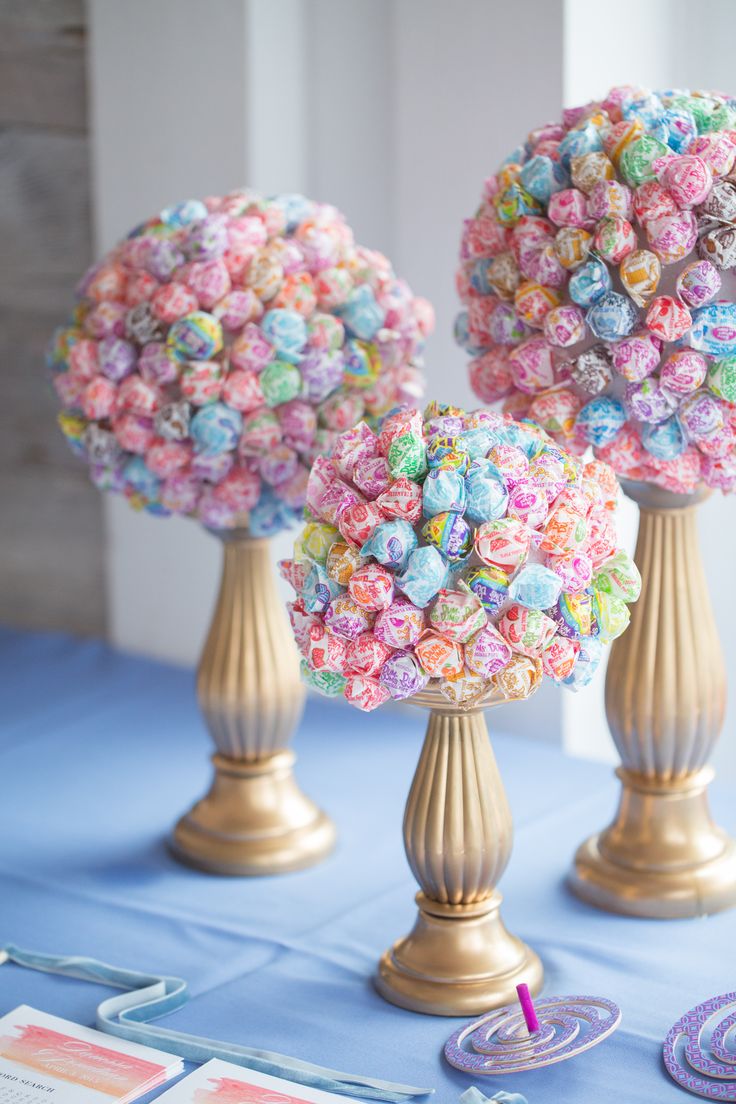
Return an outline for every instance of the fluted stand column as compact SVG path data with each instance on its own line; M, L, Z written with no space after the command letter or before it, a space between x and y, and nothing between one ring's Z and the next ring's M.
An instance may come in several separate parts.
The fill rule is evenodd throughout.
M696 508L704 496L675 495L644 484L627 483L624 490L640 504L640 524L635 558L643 579L642 596L632 608L630 629L613 644L606 680L606 714L622 764L617 773L623 785L618 810L611 827L587 840L578 850L571 882L574 891L591 903L613 911L658 918L698 916L736 905L736 850L733 840L712 822L706 791L714 771L707 765L722 726L726 699L726 675L698 542Z
M299 788L292 772L295 755L288 747L303 710L304 690L300 680L298 655L273 579L268 542L238 531L221 534L224 556L223 571L215 611L197 672L197 697L217 751L213 758L215 774L210 791L177 823L171 844L177 857L208 871L227 874L272 874L299 869L319 861L334 846L334 825Z
M422 890L415 896L419 911L413 930L381 956L376 981L377 990L389 1001L411 1010L444 1015L475 1014L507 1003L515 998L515 985L524 980L534 994L540 990L544 973L536 953L505 929L499 910L502 898L496 886L508 863L512 844L512 819L482 712L460 712L449 705L432 707L422 752L409 794L404 819L404 842L409 865Z

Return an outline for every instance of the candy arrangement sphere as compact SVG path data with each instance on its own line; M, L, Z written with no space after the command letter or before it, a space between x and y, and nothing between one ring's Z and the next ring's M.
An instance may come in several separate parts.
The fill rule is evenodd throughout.
M568 448L579 452L589 446L621 476L689 494L702 484L729 491L736 487L736 262L736 176L736 100L704 93L654 93L626 87L613 89L603 101L563 112L561 123L542 126L486 181L480 209L464 226L457 286L466 306L457 323L458 338L471 354L471 384L484 403L504 399L516 415L532 417Z
M420 357L425 335L432 326L432 309L395 276L386 257L355 244L349 225L335 208L295 195L265 197L243 190L171 206L136 228L81 279L71 323L56 334L47 353L52 380L63 408L58 421L71 446L87 463L96 486L123 494L132 506L158 516L177 515L194 518L222 539L224 563L219 598L198 671L198 697L217 750L213 789L178 823L172 843L177 854L195 865L222 873L270 873L309 865L331 848L335 833L327 817L296 787L288 745L304 706L298 659L275 587L267 539L302 516L310 463L344 429L421 393Z
M617 544L613 512L618 486L610 466L594 460L585 465L559 448L545 432L486 409L469 413L434 403L424 412L409 408L385 417L377 434L363 422L339 437L330 454L315 461L307 493L310 520L295 543L295 559L281 565L298 596L289 610L307 681L325 694L342 694L353 706L370 711L390 699L405 699L432 687L451 705L470 708L495 693L509 700L527 698L546 675L573 688L588 684L605 645L622 633L629 621L628 603L638 598L640 582L636 566Z
M58 421L71 446L85 458L97 486L123 493L133 506L153 513L192 516L215 530L247 528L252 537L267 536L300 518L311 460L364 415L377 416L401 400L422 394L417 360L432 319L431 308L395 276L387 259L355 244L350 228L335 208L294 195L263 198L247 190L187 202L166 209L134 230L82 278L71 324L57 333L47 356L63 411Z
M712 822L707 804L708 758L721 727L725 702L725 671L697 544L695 508L709 489L736 490L736 130L736 100L714 93L678 91L654 92L629 86L615 88L602 100L564 111L561 121L537 128L485 184L480 208L463 229L458 286L465 308L458 317L457 337L471 354L470 382L483 401L499 401L517 416L532 418L574 453L588 450L612 465L641 510L637 557L646 593L634 612L631 633L614 647L607 675L606 703L609 723L622 760L623 793L616 822L579 849L572 885L582 896L603 907L649 916L695 915L736 904L736 847Z
M388 415L375 432L363 422L339 437L330 454L315 461L307 490L309 519L282 571L297 593L289 612L307 683L326 695L341 696L358 709L372 710L390 700L405 700L430 709L428 729L404 816L404 841L410 866L421 887L416 928L383 956L376 981L380 992L396 1004L419 1011L451 1015L481 1011L506 1003L522 979L536 992L542 983L542 966L534 952L504 928L496 885L511 856L511 818L482 712L485 707L529 697L546 676L575 690L590 680L606 643L623 633L639 589L638 569L617 545L613 511L618 486L611 468L597 460L585 464L564 451L540 428L485 409L469 413L432 402L424 413L411 407Z

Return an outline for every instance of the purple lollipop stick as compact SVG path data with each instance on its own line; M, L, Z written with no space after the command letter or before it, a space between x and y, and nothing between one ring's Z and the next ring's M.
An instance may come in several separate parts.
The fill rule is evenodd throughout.
M522 983L516 986L517 993L526 1025L530 1035L536 1034L539 1030L540 1026L531 996L528 987L527 983Z

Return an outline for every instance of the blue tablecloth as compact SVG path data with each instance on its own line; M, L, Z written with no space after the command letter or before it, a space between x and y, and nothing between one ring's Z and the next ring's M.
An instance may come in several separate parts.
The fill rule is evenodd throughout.
M176 865L163 842L174 820L209 784L209 741L195 704L192 672L119 655L100 643L0 630L0 940L41 951L90 955L122 966L187 977L194 999L165 1026L272 1049L357 1073L435 1087L437 1104L453 1103L471 1080L443 1063L441 1044L461 1021L410 1014L384 1003L372 989L371 976L380 952L413 924L415 887L403 854L400 829L403 806L421 744L424 719L417 709L361 716L341 704L310 701L296 745L300 783L332 815L340 830L339 850L318 868L276 879L216 879ZM524 1093L531 1104L651 1104L688 1098L666 1077L660 1059L662 1038L679 1014L708 995L733 989L734 913L696 921L662 923L618 918L589 909L568 894L562 883L576 844L613 814L616 788L609 768L567 758L551 747L502 736L493 739L515 817L515 850L502 884L506 924L535 947L544 959L547 993L607 994L623 1008L623 1023L613 1037L579 1059L530 1074L476 1081L489 1096L500 1088ZM88 1025L108 989L35 973L7 964L0 968L0 1012L23 1002ZM736 829L736 814L727 793L713 786L713 806L724 827Z

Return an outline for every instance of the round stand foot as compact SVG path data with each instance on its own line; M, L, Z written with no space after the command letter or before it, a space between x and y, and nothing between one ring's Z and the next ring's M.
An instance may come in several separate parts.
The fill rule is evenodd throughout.
M335 829L329 818L301 792L292 773L294 754L284 750L251 764L214 755L215 776L209 793L178 821L170 841L170 847L176 857L190 865L211 873L229 875L267 875L299 870L317 863L334 849Z
M525 981L533 995L541 990L544 970L538 957L524 942L507 932L499 913L501 897L499 893L473 905L445 905L431 900L420 893L416 896L419 912L413 931L382 955L375 980L376 989L386 1000L403 1008L429 1014L453 1016L478 1014L515 1001L517 984Z
M736 843L725 834L714 828L714 841L721 843L721 853L713 859L677 869L664 870L648 867L636 869L619 864L601 851L601 842L606 833L593 835L579 847L569 879L570 889L583 900L599 908L626 915L658 919L691 918L715 913L736 905Z
M714 823L708 807L707 787L714 773L707 767L678 779L651 779L620 768L616 771L622 783L618 811L612 824L603 832L592 836L579 847L569 879L570 888L585 901L603 909L633 916L667 919L702 916L736 905L736 842Z

